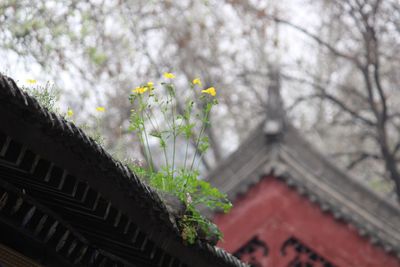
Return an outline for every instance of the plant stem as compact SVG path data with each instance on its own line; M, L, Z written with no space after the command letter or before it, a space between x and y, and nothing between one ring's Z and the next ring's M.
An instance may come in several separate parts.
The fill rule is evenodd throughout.
M194 165L197 154L198 149L197 149L199 145L203 132L204 133L206 126L209 114L210 114L210 110L208 110L204 116L204 120L203 121L201 130L196 143L195 148L195 152L191 165L190 170L192 170Z
M170 130L172 127L170 124L165 111L164 111L162 107L161 108L161 112L163 115L164 120L167 125L167 126ZM165 147L164 150L164 154L166 162L168 162L168 157L167 152ZM170 175L170 171L169 164L167 164L167 174Z
M184 159L184 163L183 168L186 169L186 165L188 154L188 149L190 140L190 136L189 136L185 139L187 139L186 142L185 155Z
M143 134L145 138L145 140L144 144L146 149L147 149L148 154L148 158L147 158L151 174L154 171L153 164L152 156L148 139L147 132L145 124L145 118L143 115L143 111L141 107L140 109L140 115L142 120L142 124L143 130L140 134L141 135ZM143 100L141 96L140 97L140 104L138 105L143 105ZM146 104L147 106L147 103Z
M145 114L150 122L154 130L160 133L160 139L163 140L161 134L160 128L156 120L154 125L152 118L151 120L151 117L155 117L154 116L154 115L150 109L151 116L150 115L149 113L145 111ZM166 164L166 168L169 169L169 164L166 149L165 145L164 145L160 147L162 147L162 148L165 159Z
M173 139L173 150L172 163L172 167L171 172L172 170L172 176L174 176L175 172L174 167L175 169L175 162L176 144L176 139L177 135L176 128L175 114L174 109L175 109L174 104L170 104L174 106L171 107L172 111L172 115ZM171 98L171 103L172 103L172 97Z

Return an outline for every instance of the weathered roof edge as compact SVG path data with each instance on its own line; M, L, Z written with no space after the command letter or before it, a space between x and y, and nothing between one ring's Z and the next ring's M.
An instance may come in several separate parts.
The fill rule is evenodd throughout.
M123 259L117 256L103 250L92 244L71 225L55 213L32 198L16 187L0 179L0 188L5 192L0 198L0 210L2 210L3 221L5 217L19 221L19 227L24 230L25 235L29 234L30 237L36 239L34 241L46 243L50 242L55 245L56 250L52 253L59 253L64 260L75 266L83 266L87 264L91 265L99 262L106 258L111 261L117 263L122 263L126 266L132 266ZM53 225L43 239L36 233L37 229L30 229L28 226L33 215L38 212L43 213L46 221L53 221ZM80 256L72 260L68 254L60 253L60 250L64 247L70 246L75 242L79 248L81 243ZM23 204L29 206L29 210L25 216L17 216ZM55 227L57 227L57 231L65 233L59 237L54 239ZM12 208L8 215L4 210Z
M48 111L44 108L32 97L18 88L15 82L10 78L0 74L0 99L10 107L18 108L24 116L22 119L28 124L33 125L42 133L46 135L54 144L63 144L63 148L68 147L70 153L74 154L79 160L85 160L86 165L95 173L107 179L112 179L115 183L116 187L127 195L139 205L143 213L148 213L152 218L156 218L157 222L150 224L143 221L138 225L152 238L156 238L153 241L161 247L173 255L178 256L188 261L193 255L193 251L197 251L200 253L212 253L211 258L218 261L218 265L225 264L229 266L247 266L228 253L224 251L199 241L194 245L190 246L184 245L176 227L175 218L171 217L166 207L156 192L145 184L122 163L112 158L105 150L89 137L78 127L60 116ZM150 228L156 224L162 231L155 231ZM9 129L17 124L10 119L10 125L6 125ZM47 148L39 148L43 151L54 153ZM30 137L30 144L34 145L34 137ZM62 162L62 155L59 156ZM165 238L169 237L172 241ZM95 169L95 165L99 170ZM158 234L158 238L154 237ZM179 255L175 254L179 251ZM208 259L210 255L206 255Z

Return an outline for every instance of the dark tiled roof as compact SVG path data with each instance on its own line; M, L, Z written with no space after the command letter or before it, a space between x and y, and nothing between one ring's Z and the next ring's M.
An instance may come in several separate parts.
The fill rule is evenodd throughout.
M107 262L107 266L111 264L113 266L129 266L128 262L94 246L90 242L68 223L59 216L28 195L22 190L0 179L1 219L8 225L17 225L28 235L38 243L47 243L49 247L54 247L61 259L60 259L55 262L51 261L46 263L54 265L59 264L59 260L64 261L76 266L98 266L103 262ZM2 240L3 243L13 243L13 240ZM6 235L6 230L2 227L2 236ZM7 228L7 232L13 231ZM75 249L69 249L74 245ZM43 253L43 247L40 253Z
M13 80L0 74L0 169L2 182L25 192L32 203L39 203L48 210L50 215L58 218L65 223L60 223L84 239L89 247L93 247L93 251L101 251L112 260L121 260L115 266L128 266L127 262L136 266L246 266L228 253L207 244L199 242L190 246L184 244L178 232L176 219L169 213L157 193L137 178L126 166L115 160L97 144L72 123L48 111L38 104L36 100L18 88ZM103 266L113 266L111 262Z
M294 188L301 194L309 198L311 202L317 203L323 211L328 211L332 213L334 218L353 225L357 228L360 235L369 239L371 243L381 246L387 252L395 253L400 258L400 208L382 198L365 186L339 169L305 140L297 130L287 122L279 133L272 135L265 134L265 123L261 123L231 156L208 175L207 180L223 192L228 194L229 198L234 201L238 195L243 194L252 186L256 184L263 178L271 174L287 183L287 185Z

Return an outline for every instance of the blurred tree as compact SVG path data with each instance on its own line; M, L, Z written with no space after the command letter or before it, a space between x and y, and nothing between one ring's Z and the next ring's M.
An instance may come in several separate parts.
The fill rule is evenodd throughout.
M214 0L153 1L141 0L117 1L56 1L3 0L0 4L0 53L11 66L17 59L26 63L27 69L36 64L64 90L62 97L65 104L75 110L76 120L82 121L94 116L96 105L108 108L101 118L108 148L122 158L136 158L144 149L133 145L136 138L126 131L131 107L127 97L134 87L151 79L155 84L165 71L175 72L179 88L189 88L179 92L176 103L177 111L181 110L186 96L200 93L189 86L193 78L200 77L204 85L217 87L220 104L211 117L214 127L205 129L212 148L201 160L203 170L210 169L228 154L248 133L251 128L264 118L269 65L279 59L282 63L285 99L294 122L308 132L313 141L318 143L338 161L362 179L376 181L376 177L385 177L397 184L396 191L400 194L399 156L400 150L400 113L396 105L400 98L398 69L400 64L399 52L400 26L400 4L395 0L337 0L316 2L307 0L288 1L226 0L222 1ZM301 10L308 13L296 19ZM313 22L303 20L313 16ZM193 145L191 153L195 153Z
M243 14L251 14L260 21L269 20L301 33L314 42L309 45L318 53L308 53L298 62L293 62L283 70L287 73L284 77L293 86L307 87L312 90L302 90L289 109L299 111L298 106L302 106L302 113L310 111L318 116L307 116L312 120L313 136L323 138L324 142L324 150L331 151L333 156L341 157L340 161L350 170L359 169L355 173L359 176L368 178L375 182L377 177L387 177L394 185L396 194L400 197L400 183L399 160L400 141L398 112L399 90L399 79L396 73L400 63L398 42L400 38L399 29L400 22L399 15L400 5L398 1L365 0L333 1L323 1L317 5L311 3L320 14L318 27L311 28L299 23L295 23L281 15L274 13L272 8L260 5L258 1L242 1L226 0ZM266 75L261 71L256 71L253 75ZM297 75L293 75L292 67L296 68Z
M109 147L115 150L126 147L127 142L132 143L132 138L125 130L129 116L130 104L126 97L132 88L152 77L160 77L163 71L174 71L179 78L179 82L188 85L193 78L201 77L205 87L213 85L218 89L227 88L235 88L228 90L218 90L223 113L229 112L230 117L223 114L216 114L210 119L218 122L219 129L206 128L206 132L211 144L210 153L202 159L204 168L209 169L225 156L224 151L233 141L237 143L237 135L243 137L250 125L255 125L254 113L262 114L263 89L251 82L236 78L241 66L254 68L251 63L258 55L243 57L241 49L253 50L254 42L241 40L243 35L251 37L251 26L247 25L250 20L240 21L229 4L217 1L204 2L192 1L99 1L49 1L41 2L5 0L0 5L0 21L3 27L0 37L0 51L5 54L13 53L30 68L34 63L40 65L45 75L44 79L51 78L64 89L64 102L74 110L77 120L93 115L96 102L107 107L107 112L102 117L103 127L107 137ZM250 110L253 99L261 102ZM66 75L68 84L63 84L59 79ZM140 152L140 149L128 149L128 154ZM231 18L237 20L234 26L228 23ZM258 31L262 33L266 30L259 24ZM177 102L178 107L184 104L179 98ZM199 93L187 91L181 95ZM230 139L217 136L232 135ZM66 92L74 96L66 99ZM221 11L230 17L221 16Z
M339 129L339 135L332 136L336 141L332 150L336 155L345 157L341 160L346 164L348 169L358 169L358 173L362 172L363 177L369 177L372 182L376 180L376 176L389 178L394 184L396 195L400 196L399 152L400 148L400 122L398 117L399 85L397 70L400 64L399 51L398 45L400 38L398 27L400 23L399 17L393 16L395 10L400 11L400 5L398 1L390 1L370 0L356 1L327 1L321 7L321 13L324 14L320 31L318 35L285 21L281 22L298 29L314 40L320 48L318 56L323 59L322 65L327 65L325 71L311 73L310 77L314 91L306 99L320 99L332 106L332 112L327 129ZM337 142L341 135L346 135L348 142Z

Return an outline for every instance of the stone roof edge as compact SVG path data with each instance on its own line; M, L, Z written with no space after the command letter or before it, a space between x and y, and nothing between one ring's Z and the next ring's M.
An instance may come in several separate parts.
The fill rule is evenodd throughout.
M353 189L357 188L363 194L367 195L377 201L378 201L387 208L396 213L400 215L400 206L396 205L392 202L386 199L370 188L365 185L348 173L347 173L340 168L330 159L313 146L305 139L301 135L297 129L291 125L289 126L288 132L292 133L298 141L303 143L307 148L308 151L316 156L321 164L329 167L330 171L336 174L340 174L341 177L353 186ZM285 143L284 142L282 147L286 147L290 149L290 145ZM323 174L318 174L321 176Z
M9 204L9 194L15 194L18 198L17 203L19 199L31 207L21 221L19 227L24 230L25 235L29 233L31 238L32 237L39 242L43 242L35 231L38 230L27 227L32 216L35 212L39 211L47 216L46 221L54 220L53 225L56 225L58 230L62 227L65 231L65 234L57 239L58 241L54 253L60 254L59 251L66 245L72 245L69 243L78 242L83 243L85 247L79 257L73 261L64 255L59 255L65 260L75 265L80 263L84 258L96 261L100 254L112 261L122 263L126 266L131 266L129 263L117 256L101 249L92 244L71 225L55 213L38 202L33 198L24 193L23 191L8 183L0 179L0 188L4 189L6 193L1 198L0 210ZM49 230L44 242L46 243L53 238L51 229ZM12 215L18 212L18 207L22 205L15 204ZM0 216L5 217L7 216L3 211ZM70 240L72 235L72 241L66 242L69 237ZM90 256L86 255L90 253Z
M49 129L59 132L75 141L85 148L89 150L101 160L109 166L113 166L113 171L119 179L115 183L122 189L127 190L127 186L134 186L140 189L141 193L145 195L148 203L147 208L151 209L151 213L159 215L153 217L161 220L165 224L170 225L169 230L174 235L181 240L180 236L177 232L176 223L167 209L165 205L157 193L147 185L141 181L135 174L131 172L129 168L120 162L112 158L104 149L88 136L78 127L73 123L66 120L62 117L49 111L40 105L35 98L20 89L16 84L14 80L0 73L0 86L7 90L0 90L0 101L4 99L10 100L21 109L26 109L28 117L24 118L26 120L34 119L39 121ZM247 266L232 255L226 252L221 252L221 250L201 242L198 242L193 248L213 255L215 259L221 260L225 263L235 267L242 266Z

